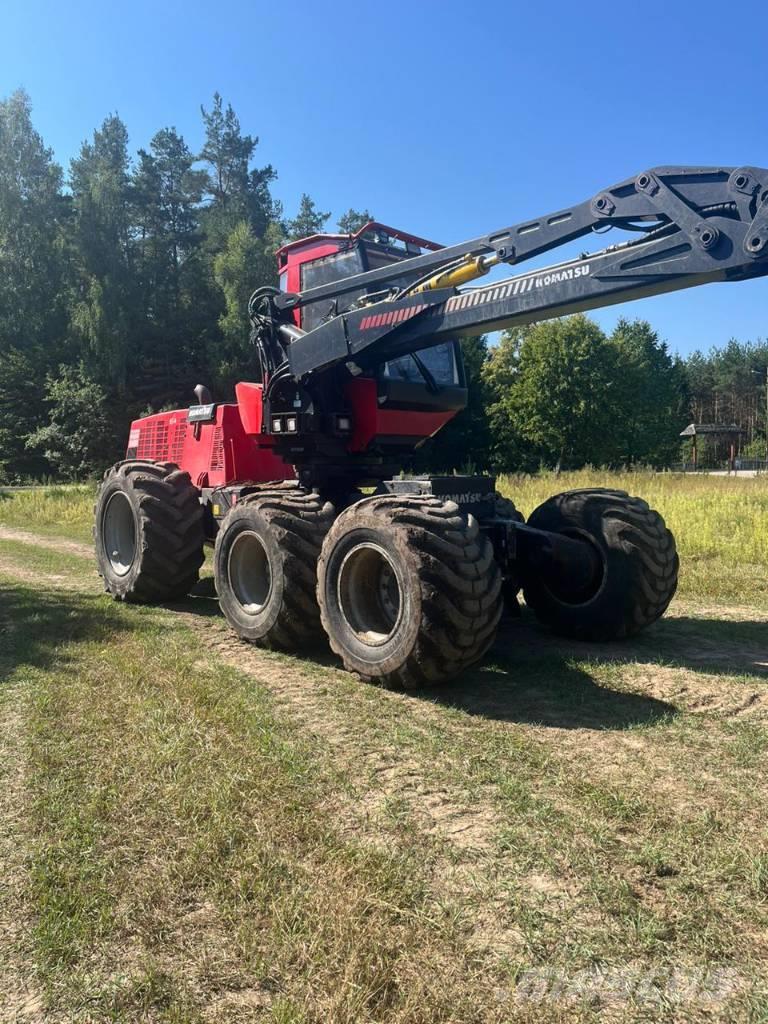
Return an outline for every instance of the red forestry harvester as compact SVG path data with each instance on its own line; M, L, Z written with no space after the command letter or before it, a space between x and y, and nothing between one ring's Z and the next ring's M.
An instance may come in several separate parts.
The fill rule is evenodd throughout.
M205 386L197 386L194 406L134 421L125 458L106 473L97 502L95 532L98 565L107 591L121 601L160 602L181 598L197 581L205 543L215 543L215 582L222 611L239 637L271 647L302 653L325 635L348 669L380 682L408 687L444 681L480 659L494 640L503 600L523 589L527 605L554 631L575 637L609 639L631 635L661 617L675 592L679 567L674 540L658 513L624 492L599 489L567 492L548 499L524 522L511 501L498 497L491 476L399 478L411 454L465 406L467 394L458 338L714 281L737 281L768 274L768 169L663 167L627 179L584 203L447 248L373 222L353 235L319 235L286 245L278 253L281 289L259 288L250 299L255 380L236 386L237 404L218 404ZM498 264L514 265L609 226L635 233L631 240L548 267L476 287L460 288Z

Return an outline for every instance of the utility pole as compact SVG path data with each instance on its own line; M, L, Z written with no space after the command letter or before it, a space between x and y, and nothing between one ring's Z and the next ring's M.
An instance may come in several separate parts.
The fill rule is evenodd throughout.
M765 424L766 438L766 469L768 472L768 366L766 366L765 375L766 397L766 420ZM758 375L762 375L762 370L752 370L751 373Z

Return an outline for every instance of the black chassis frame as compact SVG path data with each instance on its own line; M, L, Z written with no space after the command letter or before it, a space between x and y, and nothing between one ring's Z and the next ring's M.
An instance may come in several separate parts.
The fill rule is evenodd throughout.
M596 548L585 541L529 527L523 521L508 517L497 510L496 479L491 476L458 475L404 478L381 481L375 493L401 495L428 495L455 502L464 513L473 515L492 543L496 559L506 579L514 582L515 594L522 574L535 575L548 581L557 589L579 593L587 590L602 571L602 560Z
M512 582L513 597L519 588L520 578L526 573L550 580L554 588L562 590L566 587L576 593L586 590L602 570L602 562L596 548L582 540L529 527L523 521L498 514L496 507L495 477L462 475L398 478L381 481L374 493L408 496L419 495L433 496L456 503L463 513L474 516L493 545L495 557L506 581ZM201 490L201 502L205 511L204 525L207 543L213 544L223 521L239 499L264 487L245 482ZM360 499L360 495L348 495L348 505ZM337 512L341 512L345 506L337 506Z

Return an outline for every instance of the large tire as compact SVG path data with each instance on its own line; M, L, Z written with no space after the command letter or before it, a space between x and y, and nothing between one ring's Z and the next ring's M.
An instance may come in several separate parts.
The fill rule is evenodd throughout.
M501 495L497 491L494 501L494 510L496 518L511 520L515 522L524 523L526 518L521 514L512 500Z
M528 526L586 540L598 554L602 571L586 591L575 593L566 578L553 583L539 576L524 579L524 599L540 620L562 635L582 639L607 640L631 636L660 618L666 610L677 588L679 564L674 537L666 527L663 518L644 501L621 491L605 489L586 489L567 492L554 496L537 508L528 520Z
M199 579L199 570L204 560L203 512L198 489L192 484L189 474L180 470L175 464L143 461L123 461L105 472L94 509L94 537L98 567L106 590L117 600L144 603L159 603L184 597Z
M273 649L288 651L301 651L323 639L316 593L317 563L323 540L334 517L333 505L296 486L271 486L242 498L227 516L217 536L214 560L215 579L221 609L234 632L243 639Z
M489 540L481 533L474 517L463 514L455 503L434 497L390 495L364 499L340 514L325 539L318 571L318 593L322 622L332 647L349 670L378 683L405 689L444 682L480 660L494 640L502 608L501 577Z

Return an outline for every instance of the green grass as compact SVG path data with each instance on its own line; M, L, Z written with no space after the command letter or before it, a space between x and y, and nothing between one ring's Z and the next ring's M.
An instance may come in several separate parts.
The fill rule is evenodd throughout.
M88 558L0 540L0 668L25 720L27 830L17 838L29 868L25 891L33 928L18 955L21 972L31 958L46 1007L69 1021L448 1022L648 1020L754 1022L768 1019L768 834L765 823L764 763L768 747L768 625L759 591L748 589L731 608L715 575L744 572L734 553L718 555L665 620L630 643L605 647L556 643L527 616L507 624L492 657L453 686L407 696L363 685L325 657L302 660L232 644L206 598L192 598L177 611L119 606L101 595ZM664 978L716 970L732 971L738 989L728 1001L624 999L611 1008L577 994L524 999L529 973L553 971L571 984L595 969L620 979L627 970L664 988ZM600 482L641 494L684 527L701 516L687 482L734 515L747 498L732 502L723 480L638 477L594 476L504 483L526 513L553 491ZM67 497L42 493L43 528L57 527L55 509ZM760 502L746 514L761 525Z
M31 875L27 892L37 914L33 937L39 976L52 1007L67 1010L67 1020L140 1020L148 1009L160 1020L198 1021L201 987L238 1000L244 991L263 1006L266 1019L357 1021L367 1019L447 1020L457 1008L466 1017L478 995L473 962L452 909L430 900L431 865L418 841L386 849L337 832L333 807L339 784L337 767L316 757L311 743L274 715L266 688L225 667L200 665L189 630L152 611L123 608L86 594L48 597L5 578L0 613L25 627L4 641L1 653L11 685L25 683L30 689Z

